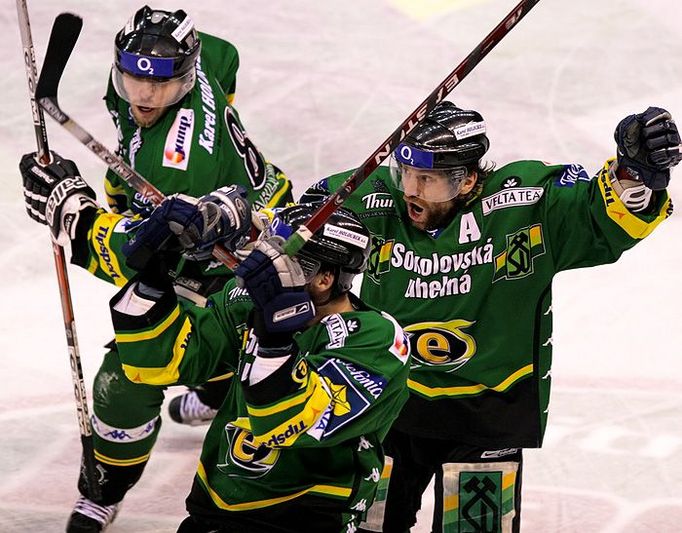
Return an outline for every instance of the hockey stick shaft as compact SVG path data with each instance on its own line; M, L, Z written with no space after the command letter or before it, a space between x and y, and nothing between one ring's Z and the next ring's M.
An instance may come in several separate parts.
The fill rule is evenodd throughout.
M101 496L101 489L98 482L91 425L78 343L64 249L53 241L53 252L60 296L65 331L68 348L74 393L83 454L83 467L91 499L98 500ZM35 98L36 76L36 63L27 5L25 0L16 0L17 10L32 112L39 161L44 164L49 163L50 157L47 133L43 113Z
M157 206L166 196L131 167L120 157L109 150L67 114L59 105L57 97L59 82L75 44L82 25L82 18L69 13L61 13L55 20L49 42L45 59L36 90L36 98L41 107L54 119L75 137L142 196ZM213 256L229 268L234 269L238 264L237 259L223 247L216 244L213 250Z
M411 130L448 95L481 61L540 0L522 0L511 11L435 89L374 152L344 182L313 214L308 221L289 237L284 246L286 253L290 256L294 255L326 221L336 210L393 151Z

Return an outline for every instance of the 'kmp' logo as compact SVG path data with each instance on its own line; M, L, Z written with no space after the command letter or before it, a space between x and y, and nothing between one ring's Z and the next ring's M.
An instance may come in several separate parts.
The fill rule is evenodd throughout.
M194 121L194 111L191 109L180 109L172 126L168 133L164 148L163 167L174 168L181 170L186 170L188 163L192 141Z

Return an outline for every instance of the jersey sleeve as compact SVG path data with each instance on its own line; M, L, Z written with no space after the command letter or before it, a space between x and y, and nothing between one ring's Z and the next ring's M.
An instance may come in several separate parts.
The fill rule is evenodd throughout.
M230 297L234 283L228 283L221 292L212 296L207 307L201 307L179 300L171 288L151 300L145 300L136 293L137 282L133 280L122 289L111 301L111 310L116 342L125 374L131 381L153 385L200 384L224 373L225 368L235 371L241 346L240 332L250 305L248 299L242 296Z
M380 433L382 439L388 426L387 421L396 417L407 396L406 379L408 370L409 346L401 327L387 315L370 312L346 320L340 315L330 315L323 320L324 332L318 350L292 359L292 364L283 366L272 376L254 385L248 385L248 380L242 380L251 430L258 441L270 447L334 446L340 442L374 432ZM277 390L286 392L277 397Z
M614 262L625 251L647 236L666 218L672 213L672 204L667 191L656 192L651 204L644 214L630 212L612 188L612 178L610 170L613 160L608 160L594 178L590 179L586 171L579 165L554 166L549 174L549 181L545 186L546 201L544 205L551 249L557 271Z
M105 176L104 183L104 187L106 200L109 207L112 212L118 214L130 215L131 213L127 192L120 177L111 170L108 170Z
M235 96L236 88L236 77L239 66L239 56L236 47L230 43L219 38L205 33L199 32L202 48L203 61L207 62L209 71L216 73L218 81L223 89L227 103L232 105Z
M108 212L103 209L93 210L88 216L79 221L76 237L72 240L71 245L72 252L71 263L80 266L99 278L114 284L120 287L124 285L135 275L135 271L126 265L125 257L122 251L123 244L133 237L135 229L141 220L137 217L131 218L118 214Z

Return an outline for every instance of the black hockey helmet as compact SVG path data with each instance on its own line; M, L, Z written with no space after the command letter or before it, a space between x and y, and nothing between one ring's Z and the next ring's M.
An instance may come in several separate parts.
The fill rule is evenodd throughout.
M365 270L371 246L371 234L353 211L339 207L295 255L309 281L323 266L330 266L335 270L336 281L332 298L350 290L353 278ZM279 235L286 239L290 234L308 221L320 204L299 204L281 209L274 210L275 215L266 231L266 235Z
M112 80L117 93L128 102L149 107L163 107L177 102L193 87L196 77L196 61L200 52L201 44L192 20L183 10L172 12L152 9L148 6L144 6L135 13L115 38L115 60L112 69ZM154 82L156 101L149 101L149 94L147 91L147 102L140 93L143 83Z
M486 125L482 117L477 111L460 109L453 102L443 101L436 106L405 138L394 152L391 164L394 183L400 190L404 190L401 178L401 165L430 170L443 170L453 183L452 192L454 198L459 183L472 171L478 169L481 159L489 149L489 141L486 135Z

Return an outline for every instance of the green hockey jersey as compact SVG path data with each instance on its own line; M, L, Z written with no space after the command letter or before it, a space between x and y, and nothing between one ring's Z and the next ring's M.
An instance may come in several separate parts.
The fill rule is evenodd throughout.
M612 262L646 236L673 211L666 191L658 192L647 215L632 215L612 190L608 162L593 180L580 165L549 165L535 161L520 161L505 166L489 174L478 196L464 207L444 229L425 233L410 225L402 194L392 186L388 168L380 167L343 204L357 213L373 234L373 249L361 289L362 299L394 316L404 328L412 346L412 365L409 379L410 397L395 426L408 433L436 438L449 438L489 449L541 446L546 423L550 388L552 315L550 286L556 272ZM350 171L321 181L306 193L307 199L337 189Z
M230 280L221 292L213 295L205 308L187 305L168 292L143 314L132 312L123 304L130 299L130 284L112 300L112 314L118 349L125 373L132 381L156 385L195 384L206 382L222 364L237 370L242 383L236 380L206 435L194 486L187 505L191 513L211 517L230 516L230 523L261 523L278 506L309 506L343 514L351 524L370 505L379 484L383 463L381 442L406 399L409 349L404 333L392 316L370 309L353 296L354 311L331 315L295 336L298 354L280 379L292 385L284 395L273 395L273 386L248 385L248 378L258 341L246 323L252 304L246 292Z

